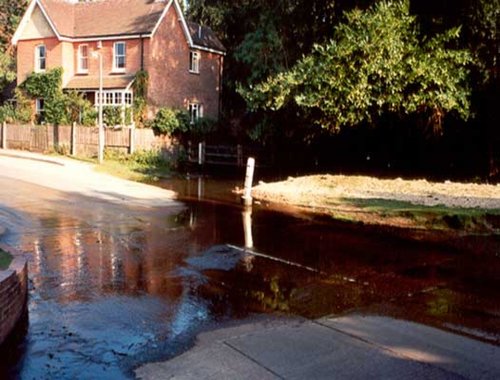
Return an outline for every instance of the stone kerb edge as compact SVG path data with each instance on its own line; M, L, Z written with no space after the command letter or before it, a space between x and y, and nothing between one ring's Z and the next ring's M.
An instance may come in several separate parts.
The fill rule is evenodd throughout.
M0 346L10 334L25 311L27 303L28 287L28 269L26 256L17 250L5 244L0 244L0 248L13 256L13 260L10 264L8 269L0 271L0 304L1 308L0 313Z

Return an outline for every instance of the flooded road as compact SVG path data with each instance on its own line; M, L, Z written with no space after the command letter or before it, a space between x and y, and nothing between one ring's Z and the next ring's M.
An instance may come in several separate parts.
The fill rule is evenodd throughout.
M145 362L168 358L188 348L199 331L260 313L287 313L309 317L358 311L393 316L426 323L500 344L500 237L473 237L448 247L398 236L390 232L275 211L262 206L255 206L251 213L244 211L229 190L235 185L230 181L196 179L170 181L162 185L179 192L183 204L156 208L124 206L55 191L0 176L0 224L8 229L0 240L30 254L30 278L29 319L0 355L0 378L51 379L94 378L111 379L132 377L132 369Z

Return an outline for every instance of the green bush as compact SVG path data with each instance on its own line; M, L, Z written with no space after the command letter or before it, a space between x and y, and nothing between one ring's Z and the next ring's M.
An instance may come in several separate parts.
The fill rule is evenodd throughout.
M44 109L44 121L51 124L57 125L64 124L68 124L67 100L66 96L62 94L59 94L55 96L45 100Z
M30 99L24 91L19 88L16 88L15 93L16 104L15 109L15 120L22 123L28 123L32 121L33 115L33 110Z
M188 130L189 123L187 122L188 118L186 116L184 111L167 108L161 108L157 113L151 124L152 128L156 130L161 133L170 134L180 133L185 132Z
M133 121L132 114L132 109L131 107L127 107L126 109L125 107L124 120L124 124L127 125L131 125Z
M71 91L65 94L66 100L67 119L71 123L75 122L87 126L92 126L96 124L97 112L94 106L88 100L84 98L83 94L79 93L75 91Z
M189 129L190 131L191 137L196 138L201 138L215 131L217 126L216 120L209 118L205 117L201 117L192 124L191 124Z
M122 114L121 116L122 111L120 107L112 106L104 106L103 109L103 121L107 126L111 126L120 125L122 124Z
M16 119L16 114L14 105L10 103L7 103L1 106L0 107L0 123L7 122L12 122Z

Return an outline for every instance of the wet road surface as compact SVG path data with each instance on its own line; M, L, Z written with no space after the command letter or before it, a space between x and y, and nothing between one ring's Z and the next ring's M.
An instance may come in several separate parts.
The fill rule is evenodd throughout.
M30 254L30 279L29 320L0 356L0 378L19 377L27 379L114 378L132 377L132 370L142 363L171 357L190 347L199 331L260 313L282 313L312 317L355 310L419 321L500 345L500 237L477 237L464 239L463 248L451 248L396 236L392 233L272 211L263 206L255 207L251 215L245 214L230 191L230 182L183 180L166 183L184 195L184 204L150 208L62 192L3 176L0 171L0 224L8 229L0 240ZM248 246L249 228L255 254L231 248Z

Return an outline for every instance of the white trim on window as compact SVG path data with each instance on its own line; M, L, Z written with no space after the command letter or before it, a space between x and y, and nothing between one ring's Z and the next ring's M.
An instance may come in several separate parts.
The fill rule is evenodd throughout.
M133 100L133 95L132 91L110 90L103 90L103 105L108 106L123 106L128 107L132 106ZM99 106L99 91L95 91L95 106Z
M89 45L87 44L81 44L78 46L77 59L77 73L88 73L89 69Z
M36 98L35 101L35 111L36 115L40 115L43 114L44 110L44 99L42 98Z
M198 103L189 103L188 107L188 111L190 120L190 123L193 124L199 119L204 116L203 115L203 108L202 104Z
M46 47L44 44L40 44L35 47L35 53L34 51L35 59L35 64L34 68L35 68L34 72L45 72L46 70L46 62L47 54Z
M189 72L199 74L200 64L201 55L200 53L196 51L190 50L189 55Z
M113 43L113 72L125 72L126 70L126 42L122 41L118 42ZM123 46L121 50L120 46Z

